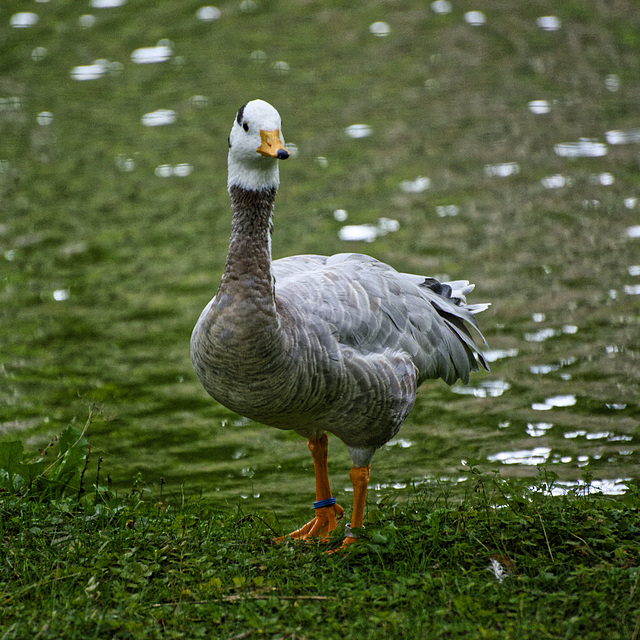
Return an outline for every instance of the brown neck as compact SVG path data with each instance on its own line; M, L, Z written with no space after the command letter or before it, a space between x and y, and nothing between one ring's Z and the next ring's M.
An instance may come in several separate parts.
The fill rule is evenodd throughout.
M225 294L239 294L243 297L247 296L257 300L273 299L273 282L271 272L271 249L272 213L277 188L254 191L247 190L237 186L231 186L229 190L231 198L233 215L231 236L228 254L219 292Z

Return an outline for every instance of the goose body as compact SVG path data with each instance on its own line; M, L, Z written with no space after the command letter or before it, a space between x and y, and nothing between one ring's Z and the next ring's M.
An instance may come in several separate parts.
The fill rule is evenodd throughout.
M355 488L353 526L360 527L370 463L376 450L395 435L414 404L417 388L426 379L441 378L450 385L459 379L466 383L471 372L486 364L467 326L478 330L474 315L487 305L467 305L464 296L474 288L465 281L442 284L431 278L400 273L372 257L351 252L332 256L302 255L272 261L270 241L274 200L278 185L278 160L289 157L282 140L280 118L275 108L257 99L239 109L229 140L229 186L233 215L229 253L218 292L203 311L192 333L191 352L193 367L207 393L234 412L273 427L292 430L308 439L316 474L316 518L290 536L297 538L328 535L342 511L330 494L326 464L327 431L346 443L354 465L351 475Z

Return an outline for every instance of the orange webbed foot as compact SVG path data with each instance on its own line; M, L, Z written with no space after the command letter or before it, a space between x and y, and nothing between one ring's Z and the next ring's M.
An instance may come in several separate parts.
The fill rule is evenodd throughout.
M340 546L334 549L329 550L324 553L329 554L333 554L337 552L345 550L349 546L357 542L358 538L355 536L347 535L344 539ZM347 525L347 529L349 529L349 525Z
M282 542L288 540L302 540L304 541L312 539L322 542L328 541L331 533L337 526L337 521L343 517L344 509L337 504L316 509L316 516L309 522L300 528L287 535L275 538L274 542Z

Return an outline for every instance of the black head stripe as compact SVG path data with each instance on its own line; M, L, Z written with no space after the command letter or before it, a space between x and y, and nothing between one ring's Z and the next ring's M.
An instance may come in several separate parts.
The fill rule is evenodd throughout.
M245 107L246 107L246 104L239 109L237 113L236 120L239 125L242 125L243 116Z

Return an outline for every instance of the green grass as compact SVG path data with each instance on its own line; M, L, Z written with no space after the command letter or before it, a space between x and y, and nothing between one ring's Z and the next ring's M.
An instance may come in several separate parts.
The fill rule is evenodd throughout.
M563 480L580 478L584 454L594 479L639 478L639 301L622 288L637 281L627 268L638 263L638 240L627 238L626 227L638 224L638 209L624 203L638 194L638 145L611 145L606 157L569 159L557 157L553 145L638 127L640 14L635 3L455 1L451 15L436 15L426 1L378 2L271 0L244 14L238 0L221 1L222 19L205 25L194 17L203 0L141 0L95 12L88 2L31 2L4 0L0 3L0 512L0 638L182 637L245 638L621 638L638 640L638 495L633 486L625 497L551 496L528 489L552 481L550 473L521 482L469 471L458 486L423 484L435 478L456 478L460 459L473 457L486 472L490 453L546 446L552 449L549 465ZM478 285L472 299L493 304L478 320L492 348L514 349L518 355L493 362L491 375L472 379L507 381L511 388L496 399L454 395L442 384L425 385L401 433L412 447L385 447L373 460L372 485L424 483L397 496L371 489L366 531L358 549L328 557L315 547L271 546L271 537L305 521L313 494L313 470L304 440L239 419L205 395L191 368L188 337L201 310L215 292L228 248L230 213L226 182L227 133L238 106L257 96L272 102L283 114L285 138L300 154L283 165L275 218L274 257L309 252L365 251L403 271L470 279ZM354 224L395 217L401 229L370 244L341 242L332 212L343 207ZM329 462L335 495L348 508L347 450L334 441ZM130 52L163 39L173 42L173 60L155 65L133 65ZM88 83L70 79L71 68L104 58L121 65L121 71ZM144 128L141 115L159 108L174 109L178 121L169 127ZM81 424L88 404L100 407L91 421L91 454L85 470L87 442L66 425ZM576 395L576 405L539 413L530 405L560 393ZM538 343L525 340L524 334L571 324L580 330ZM187 162L194 167L188 178L159 178L154 167ZM487 177L485 165L517 161L521 172L507 178ZM29 9L41 17L31 29L12 29L9 16ZM422 194L405 194L399 184L426 175L432 186ZM541 15L558 15L564 26L556 33L542 32L534 22ZM343 128L360 121L373 127L372 137L351 141ZM514 564L500 584L488 568L492 555ZM488 23L479 29L463 22L466 10L485 11ZM66 429L43 459L25 453ZM526 105L535 98L551 102L548 116L531 115ZM569 180L565 188L545 189L540 180L559 173ZM539 439L528 436L528 427L543 419L554 425ZM368 28L377 19L389 22L391 35L377 39ZM502 465L502 475L536 475L532 466ZM612 439L564 436L569 431L609 432ZM78 18L89 11L97 18L93 29L80 28ZM435 207L455 204L460 215L440 218ZM564 364L557 370L534 376L531 366ZM593 176L610 171L615 183L603 187ZM605 88L609 73L620 78L617 92ZM51 125L38 125L41 111L54 113ZM53 291L69 290L69 300L55 301ZM275 71L278 60L291 65L288 74ZM31 58L36 46L48 50L43 59Z
M505 480L498 475L467 468L469 493L462 499L453 499L442 486L413 491L402 503L389 496L369 508L361 540L346 551L328 555L318 544L272 544L273 535L283 533L275 515L269 511L219 510L200 497L152 496L139 479L126 495L116 496L103 486L104 470L91 480L85 472L89 446L82 432L69 427L45 453L23 454L21 442L0 447L0 551L0 639L27 638L285 638L289 639L360 638L489 638L520 639L563 638L636 640L640 626L640 487L634 486L621 498L604 497L583 491L551 497L556 475L541 467L535 481ZM505 574L500 579L491 567L493 560Z
M200 312L215 293L227 253L231 215L226 183L227 136L238 106L257 96L272 102L282 114L285 141L297 144L298 156L282 164L273 241L274 256L361 250L405 272L469 279L478 286L469 301L493 303L478 321L492 349L514 349L517 355L492 362L492 373L473 376L471 385L500 379L512 385L500 398L459 398L440 382L424 384L400 435L415 446L385 449L374 459L373 483L394 484L431 477L454 477L461 458L482 459L501 451L546 446L563 480L580 477L579 456L587 455L595 478L640 478L638 299L622 289L638 280L627 269L638 262L637 240L626 237L626 228L637 223L638 211L623 202L638 195L638 145L611 145L606 157L567 159L555 155L554 144L637 127L640 63L631 34L640 31L640 14L629 0L610 4L578 1L529 3L455 1L451 15L436 15L426 1L380 2L269 0L250 13L241 12L239 0L223 0L220 20L206 24L195 17L202 0L137 0L112 9L92 9L89 2L31 2L2 0L0 12L0 440L21 439L40 447L72 421L82 421L88 404L100 403L103 420L92 423L93 448L117 461L110 470L115 486L125 491L138 471L155 488L164 475L167 491L200 489L221 506L250 489L240 471L250 468L264 505L279 505L284 518L297 519L313 494L311 463L304 441L252 424L235 425L237 417L207 397L191 368L188 339ZM341 242L334 209L348 210L348 224L375 223L380 216L399 220L400 229L371 243ZM171 61L138 66L130 60L133 49L156 44L162 37L174 43ZM71 69L100 59L117 63L119 71L85 83L71 79ZM576 394L577 404L542 416L530 404L559 393ZM331 447L330 470L340 492L350 465L344 446ZM160 107L175 110L176 123L161 127L143 127L141 116ZM526 341L523 334L573 324L579 332L539 342ZM9 27L11 14L27 9L39 14L39 22L28 30ZM187 162L194 168L188 177L160 178L155 167ZM607 433L618 440L565 439L562 427ZM518 162L517 176L488 177L486 165ZM527 436L526 425L543 419L557 425L537 441ZM360 141L347 138L343 129L354 123L370 124L373 135ZM534 21L542 15L558 15L564 26L556 33L543 32ZM405 194L401 182L429 176L431 187L423 193ZM571 358L572 366L534 376L529 367ZM473 28L463 20L466 10L483 10L487 25ZM533 99L549 100L550 114L534 116L526 106ZM559 173L572 185L547 190L540 180ZM368 26L381 19L391 26L389 37L373 37ZM439 217L437 206L459 206L459 215ZM618 92L604 87L608 74L619 76ZM593 177L610 171L614 183L603 187ZM89 11L97 22L85 29L77 21ZM518 475L529 470L506 464L502 473ZM42 111L54 114L50 125L37 124ZM287 74L273 68L279 60L291 65ZM39 46L49 53L34 60L31 53ZM531 321L534 312L546 315L543 325ZM60 289L69 293L63 302L53 297ZM292 484L301 488L294 496L284 492ZM258 50L267 57L260 63L251 55Z

